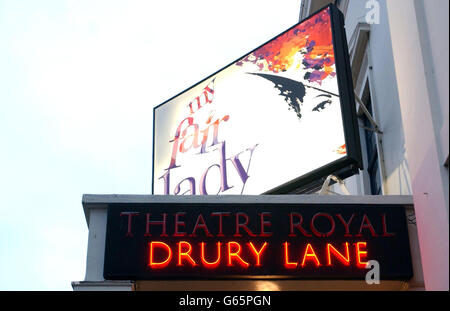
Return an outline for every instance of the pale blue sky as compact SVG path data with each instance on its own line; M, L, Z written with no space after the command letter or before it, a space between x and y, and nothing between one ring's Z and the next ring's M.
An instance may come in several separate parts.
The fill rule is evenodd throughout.
M0 0L0 220L0 290L72 290L70 282L84 280L88 230L81 204L82 193L107 194L151 194L152 129L153 107L199 81L298 22L300 0L254 1L230 0L154 1Z

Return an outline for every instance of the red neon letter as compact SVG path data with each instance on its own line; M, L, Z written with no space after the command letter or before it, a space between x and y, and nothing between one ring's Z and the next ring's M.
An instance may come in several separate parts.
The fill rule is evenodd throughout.
M215 268L219 265L221 257L221 243L219 242L215 243L217 244L217 257L216 261L212 262L208 262L205 258L205 249L204 251L205 243L203 242L200 243L201 247L201 260L203 265L208 268Z
M236 258L239 264L243 267L247 268L249 265L249 263L245 262L239 255L241 251L241 247L239 243L237 242L232 241L227 243L228 249L228 262L227 266L233 266L232 262L232 258ZM238 247L237 251L233 252L231 250L231 246L233 245Z
M149 253L149 266L152 268L163 268L167 266L170 262L172 257L172 253L171 249L166 243L160 242L150 242L149 245L150 250ZM167 255L168 254L166 259L160 262L155 262L154 259L154 248L159 248L164 249L167 251Z
M387 232L386 219L386 214L382 214L381 217L382 215L383 232L383 235L381 236L385 237L389 237L396 236L394 235L396 234Z
M335 248L329 242L327 245L327 253L328 261L327 265L329 266L333 265L331 263L331 251L335 256L335 257L345 265L350 265L349 245L349 244L347 241L345 244L345 248L346 256L344 256Z
M285 268L289 269L293 269L297 267L298 263L296 262L289 262L289 257L288 250L289 244L288 242L284 242L283 244L284 246L285 262L284 261Z
M175 231L173 235L178 237L185 236L186 234L186 232L179 232L178 226L185 226L185 222L183 221L179 221L179 216L183 216L187 213L183 212L177 212L175 215Z
M166 233L166 222L167 214L165 213L163 213L163 220L161 221L150 221L150 217L151 215L152 214L148 213L146 215L146 232L144 236L151 236L150 231L150 226L153 225L162 225L162 234L160 234L160 236L165 237L169 236Z
M361 268L365 268L367 264L367 262L363 262L361 261L361 257L367 257L367 251L363 251L362 252L361 247L366 247L367 242L357 242L356 244L355 242L356 248L356 254L357 262L357 266Z
M363 228L367 228L370 230L371 234L373 237L377 237L378 235L376 234L374 229L369 219L365 213L363 216L363 217L360 228L358 234L356 234L357 237L361 237L362 235L361 231L362 233Z
M256 258L256 262L255 266L261 266L260 261L260 256L262 252L263 252L267 245L267 242L264 242L263 246L261 247L259 251L258 252L252 242L249 242L248 244L253 252Z
M262 237L268 237L272 235L274 233L270 232L265 232L264 227L265 229L265 225L266 226L270 227L271 226L271 222L270 221L266 221L264 220L264 216L268 216L271 217L271 213L269 212L262 212L264 213L260 213L261 232L260 235Z
M301 266L303 267L305 266L305 262L308 258L308 260L312 260L312 258L315 262L316 266L320 266L321 265L311 245L311 244L308 243L304 254Z
M185 241L182 241L178 242L178 262L177 266L183 266L182 262L182 258L186 258L190 263L192 266L196 266L197 265L190 255L192 248L191 244ZM183 250L182 252L183 246L188 246L188 250L183 252Z
M129 237L133 237L133 235L131 231L132 221L132 217L137 215L140 213L138 212L124 212L120 213L120 216L128 215L128 227L127 232L125 236Z
M294 234L294 228L296 228L301 231L302 234L307 237L312 237L312 235L306 232L306 231L302 226L303 218L301 214L297 213L290 213L290 232L289 236L291 237L295 237L298 235ZM294 224L293 220L294 216L298 218L299 218L299 222Z
M206 235L206 236L210 237L212 236L209 231L206 225L204 218L203 218L202 214L199 214L195 225L192 234L192 236L196 237L195 233L198 228L199 228L203 229ZM201 220L201 224L200 222Z
M250 236L254 237L255 236L247 226L247 225L249 221L248 215L245 213L240 212L236 213L236 219L235 217L236 223L236 232L234 235L234 236L239 237L243 236L239 233L239 228L242 227L249 235ZM240 223L239 221L239 217L244 215L245 221L244 223Z
M314 234L315 235L319 237L327 237L331 236L334 232L335 228L335 224L334 220L332 216L326 213L317 213L312 217L310 226L312 231ZM321 232L319 232L316 228L314 223L317 217L318 217L321 216L326 218L329 220L330 224L331 227L329 231L325 233Z
M344 236L346 237L350 237L352 236L349 231L349 227L355 215L356 214L352 214L348 222L345 221L341 214L336 214L336 215L340 221L341 221L345 228L346 233L345 234Z
M217 235L218 237L222 237L224 236L223 231L223 224L222 226L223 220L223 216L230 216L230 213L226 212L213 212L212 214L211 212L211 217L215 216L219 216L219 233Z

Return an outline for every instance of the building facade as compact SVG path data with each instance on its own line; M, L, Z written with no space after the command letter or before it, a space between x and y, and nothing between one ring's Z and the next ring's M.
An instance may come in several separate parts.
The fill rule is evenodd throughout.
M413 288L431 290L448 290L449 244L448 158L449 154L449 91L448 87L449 51L449 2L444 0L431 1L419 0L342 0L338 1L304 0L301 7L300 20L331 2L335 2L344 15L355 92L376 123L371 123L359 102L357 106L359 118L361 143L363 153L364 171L344 181L351 195L413 195L415 215L411 215L410 235L417 235L417 240L411 240L415 273ZM340 188L335 186L333 191L340 193Z
M414 276L408 283L388 283L381 290L449 290L449 212L448 189L449 91L448 87L449 51L449 29L448 0L342 0L338 1L316 0L302 0L299 20L303 19L330 3L335 3L344 15L353 81L357 103L364 168L359 174L345 179L345 189L336 184L329 188L330 197L322 200L346 200L332 194L347 192L361 202L399 200L404 204L414 206L407 211L409 236ZM202 290L227 288L227 284L218 282L158 282L108 281L103 279L103 268L107 214L105 202L96 201L97 197L89 197L83 203L89 230L89 240L85 281L71 283L75 290L182 290L187 287ZM235 282L234 289L247 290L275 290L374 289L361 282L353 283L349 282L323 283L302 281L281 283L250 281Z

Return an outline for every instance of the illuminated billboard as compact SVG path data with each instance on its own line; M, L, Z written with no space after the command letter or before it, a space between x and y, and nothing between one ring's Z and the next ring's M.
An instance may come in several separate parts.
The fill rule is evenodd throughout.
M181 195L187 194L194 195L286 193L330 174L344 171L354 173L356 168L361 168L361 156L348 54L342 15L334 5L330 5L193 86L154 108L153 160L152 194Z

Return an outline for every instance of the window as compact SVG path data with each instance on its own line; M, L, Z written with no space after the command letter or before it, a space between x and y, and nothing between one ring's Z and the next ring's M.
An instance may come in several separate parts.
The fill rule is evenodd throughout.
M364 139L364 143L361 145L365 145L365 149L367 158L366 168L370 186L370 195L382 195L382 180L380 172L379 161L379 157L377 145L377 140L376 133L369 128L373 128L371 123L365 114L360 115L361 125L364 126L364 134L360 139ZM372 102L369 85L369 81L367 80L364 91L363 96L361 99L371 116L373 116Z
M354 187L357 193L363 195L381 195L383 192L384 172L383 147L379 134L372 130L374 127L364 113L362 108L358 106L357 114L359 119L361 146L363 155L364 169L354 183ZM376 94L371 92L372 88L371 83L372 78L371 69L371 61L369 45L370 35L370 25L364 22L358 22L349 40L349 48L353 81L356 92L372 118L377 122L375 109L376 105ZM345 14L349 5L349 0L341 0L339 3L341 11Z

